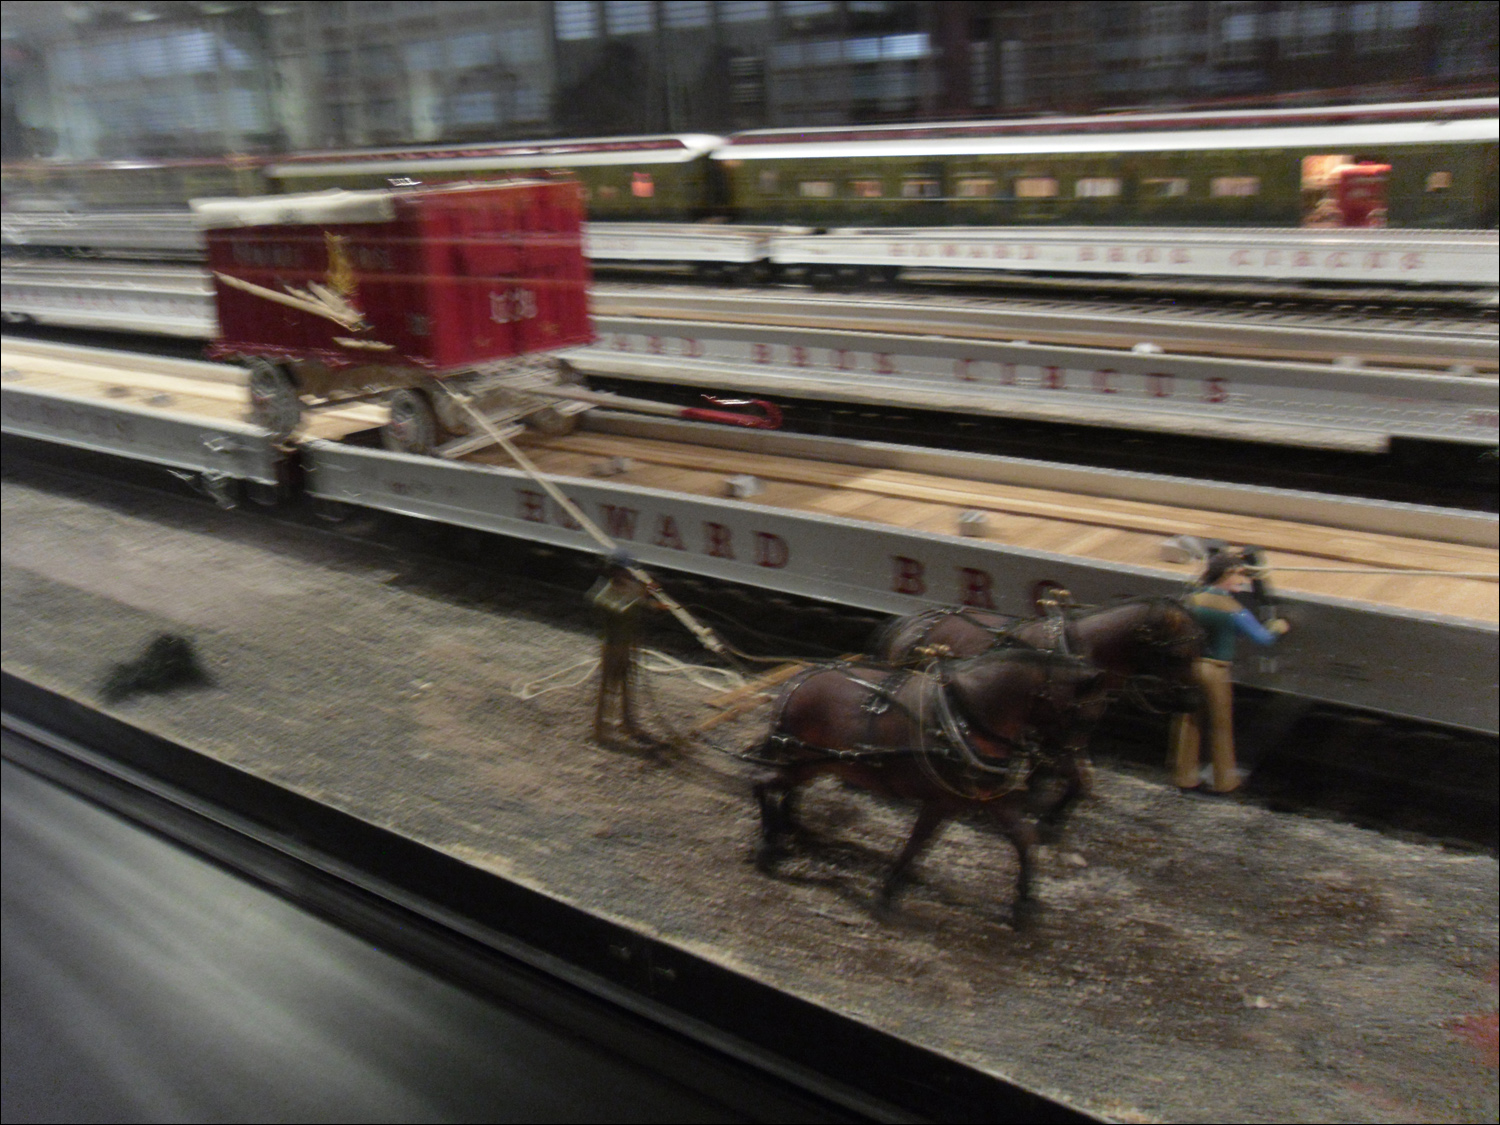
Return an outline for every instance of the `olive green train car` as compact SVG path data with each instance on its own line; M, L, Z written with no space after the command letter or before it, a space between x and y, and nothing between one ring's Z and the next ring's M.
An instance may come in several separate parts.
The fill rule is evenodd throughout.
M741 222L826 228L860 226L1084 226L1289 227L1339 224L1329 208L1337 169L1355 165L1388 165L1378 226L1492 230L1496 225L1497 124L1491 99L1488 115L1447 119L1310 123L1274 119L1233 128L1051 133L996 128L995 136L966 125L791 133L766 131L737 134L712 156L723 169L734 219Z
M285 158L266 167L266 177L271 191L292 193L334 188L356 189L480 181L539 175L563 175L578 181L590 218L596 221L690 222L723 213L725 203L716 168L706 156L723 139L695 134L484 146L305 155Z

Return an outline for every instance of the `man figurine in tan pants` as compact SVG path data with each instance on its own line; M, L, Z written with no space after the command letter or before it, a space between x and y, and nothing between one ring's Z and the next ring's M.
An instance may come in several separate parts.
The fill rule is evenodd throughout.
M1200 744L1203 727L1206 722L1213 778L1212 793L1227 794L1240 786L1234 747L1231 668L1239 632L1264 645L1272 644L1290 628L1285 621L1276 618L1263 626L1233 595L1250 588L1250 574L1243 555L1220 550L1208 560L1198 586L1185 597L1185 605L1207 634L1203 656L1194 663L1194 677L1202 692L1201 711L1177 716L1173 723L1174 783L1184 792L1199 791Z

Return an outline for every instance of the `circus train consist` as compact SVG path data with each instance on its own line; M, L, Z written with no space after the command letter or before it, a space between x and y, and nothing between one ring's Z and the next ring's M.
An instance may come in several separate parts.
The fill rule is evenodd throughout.
M5 207L14 214L45 200L83 211L181 207L189 198L425 185L542 176L576 180L592 224L703 224L700 241L722 250L694 250L679 230L670 241L686 260L761 258L774 265L778 235L865 234L874 239L892 228L921 231L1088 229L1295 229L1487 231L1497 226L1497 98L1483 98L1330 108L1109 115L939 124L742 132L726 138L695 134L318 153L205 161L62 164L41 161L5 166ZM725 231L760 231L768 238L751 251L724 241ZM849 261L874 260L851 249Z

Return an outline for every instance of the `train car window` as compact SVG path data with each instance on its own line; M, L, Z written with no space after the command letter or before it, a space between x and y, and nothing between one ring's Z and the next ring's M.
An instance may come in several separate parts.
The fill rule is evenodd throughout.
M852 196L856 198L879 198L883 196L883 181L878 179L862 179L849 181L849 188Z
M762 194L773 195L779 193L779 173L774 170L761 170L757 179L758 189Z
M1210 195L1215 198L1224 197L1246 197L1260 194L1260 177L1252 176L1226 176L1212 178L1210 186Z
M1449 190L1452 185L1452 173L1448 171L1439 171L1431 173L1427 176L1425 190L1430 193Z
M941 197L941 184L937 179L927 178L908 178L902 182L901 194L903 198L912 199L935 199Z
M997 180L993 178L962 178L957 181L956 192L959 198L986 198L995 196L998 184Z
M1189 190L1189 180L1184 177L1159 177L1143 179L1141 183L1145 198L1176 198L1186 196Z
M804 197L811 198L832 198L835 194L835 184L830 181L802 181L799 185L799 194Z
M651 173L636 172L632 173L631 191L632 195L638 198L649 198L654 196L654 181Z
M1018 178L1014 185L1014 193L1017 198L1027 199L1056 197L1059 193L1059 184L1057 179L1053 177L1034 176Z
M1087 177L1075 180L1075 198L1095 198L1118 197L1121 192L1121 180L1116 177Z

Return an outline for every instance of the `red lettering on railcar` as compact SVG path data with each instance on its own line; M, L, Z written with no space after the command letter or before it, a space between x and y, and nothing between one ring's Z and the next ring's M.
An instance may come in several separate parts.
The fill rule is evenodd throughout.
M1112 369L1100 369L1093 373L1093 385L1096 392L1103 394L1118 394L1118 389L1113 385L1112 379L1119 373Z
M1242 249L1231 252L1229 260L1231 265L1238 266L1245 266L1250 264L1250 258L1249 251Z
M829 353L829 366L839 370L849 371L856 369L856 362L852 351L845 349L831 349Z
M763 343L756 343L752 345L752 357L754 362L762 365L771 363L772 359L772 349L770 345Z
M536 491L523 489L516 492L520 506L519 518L533 522L546 522L545 499L543 493Z
M1019 257L1024 260L1034 260L1037 256L1036 248L1032 245L1025 245L1021 247Z
M1172 248L1169 253L1169 261L1174 264L1185 264L1190 263L1191 258L1188 250L1184 248Z
M925 594L926 588L924 577L924 564L918 560L903 556L891 556L894 567L893 583L892 590L897 593L918 596Z
M1114 246L1108 248L1106 252L1106 257L1109 262L1124 262L1126 259L1126 254L1123 247Z
M1402 255L1400 264L1402 269L1410 270L1423 268L1424 263L1422 254L1418 252L1410 252Z
M1222 403L1228 400L1229 396L1226 380L1221 377L1208 377L1203 380L1203 398L1206 403Z
M647 338L647 353L654 355L664 355L664 342L662 337L658 336L651 336Z
M692 358L701 358L704 354L704 349L702 344L699 340L692 338L681 338L681 355Z
M1274 249L1267 251L1264 257L1264 264L1267 266L1276 266L1281 264L1281 251Z
M614 350L627 352L632 350L630 339L627 335L621 334L616 334L612 340L612 346Z
M1152 247L1146 247L1138 249L1136 257L1138 262L1145 263L1152 263L1158 260L1158 251Z
M735 559L732 547L732 532L729 526L714 522L704 521L705 553L711 557L730 559Z
M1006 386L1015 386L1017 383L1016 364L1008 362L1003 362L999 364L999 384Z
M807 367L809 364L809 356L808 349L800 345L795 345L790 348L790 358L792 365L799 367Z
M1325 265L1329 268L1334 269L1343 268L1348 265L1348 257L1347 252L1338 251L1330 254L1326 260Z
M1008 259L1010 255L1009 247L1004 244L996 244L993 248L992 257L999 259Z
M756 532L756 564L762 567L777 569L787 567L790 555L789 546L783 538L772 533Z
M672 515L662 515L658 521L657 534L654 541L656 546L682 551L687 549L679 531L677 522Z
M889 353L873 353L875 373L885 375L899 374Z
M1040 385L1046 389L1066 389L1066 377L1064 369L1059 366L1048 365L1041 368L1041 373Z
M948 243L943 245L942 250L942 256L947 257L955 257L959 256L960 249L957 244Z
M961 604L986 609L995 609L992 593L993 579L988 572L976 568L958 567L958 571L961 593L960 600Z
M1078 251L1077 261L1094 261L1096 257L1095 249L1090 246L1081 246Z
M1292 258L1292 266L1300 268L1312 266L1312 251L1301 250L1293 253Z
M1364 262L1364 269L1381 269L1386 268L1384 260L1387 252L1375 251L1367 253Z
M1160 398L1171 397L1174 392L1173 383L1173 376L1169 374L1151 373L1146 376L1148 392L1151 396Z
M639 513L638 509L601 503L600 509L606 531L613 538L618 539L633 540Z
M978 382L978 377L972 373L973 360L969 358L959 358L954 361L954 376L958 381L969 382Z

